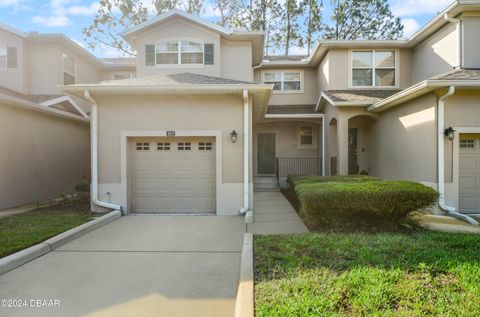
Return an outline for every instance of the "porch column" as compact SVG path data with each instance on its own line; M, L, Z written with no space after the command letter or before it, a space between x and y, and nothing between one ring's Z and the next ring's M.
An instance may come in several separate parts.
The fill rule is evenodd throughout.
M338 168L338 175L348 175L348 119L344 116L340 116L337 120L337 126L338 156L337 160Z

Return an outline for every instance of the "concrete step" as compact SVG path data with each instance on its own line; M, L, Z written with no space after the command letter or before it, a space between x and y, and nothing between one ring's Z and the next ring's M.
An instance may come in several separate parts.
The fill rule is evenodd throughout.
M255 178L254 181L254 188L256 191L265 190L279 190L278 182L277 182L276 178L272 178L268 177L270 178Z

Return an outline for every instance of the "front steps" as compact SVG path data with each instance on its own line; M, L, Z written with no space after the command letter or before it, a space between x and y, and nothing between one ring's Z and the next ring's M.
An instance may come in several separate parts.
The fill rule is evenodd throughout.
M279 185L276 178L276 177L271 176L273 177L258 177L254 178L254 191L260 192L262 191L266 192L271 191L279 191Z

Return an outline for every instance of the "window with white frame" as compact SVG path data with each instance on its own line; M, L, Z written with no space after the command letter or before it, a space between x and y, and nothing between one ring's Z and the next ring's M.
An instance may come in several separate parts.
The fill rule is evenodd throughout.
M396 55L394 50L359 50L357 51L352 51L352 75L351 82L353 87L396 87Z
M275 91L296 92L300 92L302 89L302 72L298 71L287 71L279 72L263 72L263 82L266 84L274 84L273 90Z
M69 55L64 53L62 57L63 59L63 81L64 85L70 85L75 84L76 73L76 69L75 60L73 57Z
M188 64L204 64L204 44L200 42L178 40L180 41L176 41L158 42L155 47L156 65L165 65Z
M313 126L309 125L303 125L298 127L298 146L301 147L313 147L314 145L314 131Z
M0 70L5 71L3 70L7 70L7 46L3 44L0 44Z

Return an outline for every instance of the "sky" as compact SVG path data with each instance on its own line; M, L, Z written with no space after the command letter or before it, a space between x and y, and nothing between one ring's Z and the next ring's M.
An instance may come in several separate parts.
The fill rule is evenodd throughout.
M90 24L98 8L98 0L0 0L0 23L9 25L26 32L35 31L42 33L63 33L86 48L82 33L82 28ZM404 35L408 37L429 21L439 12L446 8L454 0L389 0L390 6L394 15L400 17L405 28ZM218 19L218 15L212 7L211 0L206 0L204 18L214 22ZM112 57L119 56L119 53L112 49L101 49L92 52L100 57ZM329 5L330 0L325 0L324 16L328 17L331 13ZM303 48L294 48L291 54L304 54ZM152 7L151 0L144 0L146 7Z

